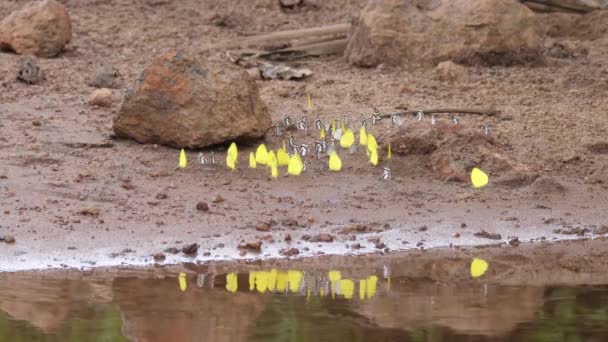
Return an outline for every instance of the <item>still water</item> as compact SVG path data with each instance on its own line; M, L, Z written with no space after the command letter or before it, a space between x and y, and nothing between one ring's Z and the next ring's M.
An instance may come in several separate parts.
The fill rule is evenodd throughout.
M89 275L35 274L0 274L0 341L350 341L608 341L608 286L570 287L541 287L494 285L478 281L446 283L400 276L385 268L353 271L333 269L307 271L296 269L263 269L221 273L189 271L159 274L140 272L134 274L114 273Z

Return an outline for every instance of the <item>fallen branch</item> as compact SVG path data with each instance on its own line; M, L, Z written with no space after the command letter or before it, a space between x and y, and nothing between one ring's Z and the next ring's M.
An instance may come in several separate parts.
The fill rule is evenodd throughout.
M292 60L306 57L339 54L345 50L348 41L345 39L337 39L314 44L302 45L270 52L263 52L253 56L250 58L262 58L272 60Z
M299 39L328 36L338 36L345 37L350 27L350 24L336 24L334 25L304 29L302 29L283 31L249 37L241 40L220 43L209 47L203 50L224 49L233 49L241 47L247 47L263 45L269 43L276 45L277 43Z
M384 114L379 117L384 118L389 118L395 114L404 115L408 114L415 115L419 112L423 112L425 114L454 113L452 114L469 114L486 115L491 116L498 115L500 112L494 109L468 109L444 108L439 109L435 109L417 110L405 111L397 112L389 114Z
M534 10L542 12L555 12L555 11L571 13L586 13L601 9L601 5L593 0L520 0L520 2Z

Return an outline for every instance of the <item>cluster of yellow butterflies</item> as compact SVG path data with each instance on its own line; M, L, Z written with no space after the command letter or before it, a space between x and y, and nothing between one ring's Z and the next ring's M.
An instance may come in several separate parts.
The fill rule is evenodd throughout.
M306 165L298 153L294 153L290 156L286 150L285 144L275 152L271 149L270 152L264 144L260 144L255 153L250 151L249 160L249 168L256 169L258 165L265 165L271 169L271 177L278 178L278 166L287 166L288 175L298 176L306 169ZM366 147L366 151L369 161L372 165L377 166L379 150L378 144L373 134L365 132L365 127L361 127L360 132L359 144ZM489 181L489 177L485 172L478 168L473 168L471 172L471 181L473 188L477 189L486 186ZM238 149L234 141L228 148L226 159L226 165L231 170L236 170L238 158ZM334 171L341 171L343 162L335 150L330 153L328 163L329 170ZM351 129L347 129L340 140L340 143L343 148L350 148L354 143L354 135ZM179 159L179 168L186 168L187 164L187 158L184 149L181 149ZM392 155L390 142L387 149L387 160L392 160Z
M286 272L273 269L269 271L249 271L249 291L256 289L261 293L268 291L276 291L283 292L289 287L290 291L294 293L298 292L303 275L303 271L290 270ZM340 283L340 288L346 299L350 299L353 297L355 285L352 279L343 279L340 271L330 270L328 273L328 278L330 282L330 290L333 298L337 290L337 284ZM376 293L376 289L378 280L377 276L373 275L359 281L359 295L360 299L371 299ZM471 263L470 268L471 277L478 278L484 275L489 266L488 262L482 259L474 258ZM226 275L226 289L231 292L236 292L238 288L237 274L233 272ZM187 275L181 271L178 276L179 289L183 292L187 290ZM390 290L390 276L386 276L388 289ZM324 297L325 294L322 288L319 294ZM308 290L308 296L310 296L310 290Z
M253 169L257 168L258 164L265 165L270 168L271 178L278 178L278 166L287 166L288 175L299 176L307 167L305 163L299 153L288 154L285 145L283 141L283 146L276 151L270 150L270 152L264 144L259 145L255 153L250 151L249 160L249 167ZM359 146L366 146L366 154L370 162L373 166L377 166L379 162L379 148L378 143L375 137L372 133L367 133L365 124L359 129ZM339 129L334 119L328 132L333 136L336 131L340 131L337 137L342 148L349 149L355 144L355 134L352 129L346 127L344 121L340 121ZM487 174L478 168L473 168L471 172L471 181L473 188L477 189L488 185L489 178ZM233 171L237 169L238 153L237 145L233 142L228 149L226 157L226 164L229 169ZM330 171L341 171L343 164L341 159L337 151L334 149L329 152L328 167ZM180 153L179 162L179 167L184 169L187 165L187 157L183 148ZM325 141L326 134L324 126L320 125L319 137L319 141ZM307 108L308 112L312 112L312 100L309 93L307 96ZM386 160L392 160L392 154L390 142L387 147L387 151ZM390 179L390 170L385 168L383 176L384 179ZM290 139L290 146L292 142Z
M264 144L259 145L255 153L250 151L249 160L249 168L256 169L258 165L265 165L270 168L272 178L278 178L278 166L287 166L288 175L299 176L306 169L306 165L299 153L288 154L284 142L283 146L276 151L270 150L270 152ZM365 131L365 127L361 127L360 134L359 144L366 147L367 155L371 164L377 167L378 163L379 146L374 135ZM228 148L226 159L226 166L231 170L236 170L238 158L238 149L234 141ZM334 150L329 154L328 167L330 171L341 171L342 167L342 161L338 153ZM344 148L349 148L353 146L355 141L355 135L351 129L346 129L340 139L340 146ZM183 148L180 152L179 163L179 168L185 168L187 165L187 157ZM389 142L387 153L387 160L392 160L392 155L391 148ZM320 136L324 135L323 129Z

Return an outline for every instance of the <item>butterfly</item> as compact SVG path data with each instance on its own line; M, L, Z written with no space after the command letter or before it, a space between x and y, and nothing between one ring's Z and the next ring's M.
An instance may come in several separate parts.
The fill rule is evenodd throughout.
M209 162L208 161L207 159L202 152L199 152L198 157L198 159L201 165L205 165Z
M487 123L485 124L484 124L482 129L484 134L485 136L486 134L486 136L490 134L491 130L491 125Z
M385 167L384 169L383 167L382 178L382 179L386 180L390 180L392 177L391 171L390 169Z
M397 126L401 126L402 124L402 122L400 114L396 114L398 113L391 115L391 121L393 125Z
M458 116L454 115L453 114L451 123L454 124L459 124L460 120L460 118Z
M315 122L315 127L316 125L317 130L321 130L323 128L323 124L321 120L319 119L318 118Z
M306 144L302 144L300 147L299 154L303 157L305 157L307 155L308 151L308 145Z
M289 116L285 116L284 119L284 123L285 127L288 127L292 125L292 120Z
M422 121L424 118L424 113L422 111L418 111L416 117L417 121Z

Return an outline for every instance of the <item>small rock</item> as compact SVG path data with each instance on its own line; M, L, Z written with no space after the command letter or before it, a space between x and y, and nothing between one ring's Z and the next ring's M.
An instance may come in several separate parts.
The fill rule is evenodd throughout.
M4 242L8 244L12 244L16 242L16 241L14 237L10 235L5 235L3 238Z
M255 241L250 241L243 244L241 244L237 247L240 249L244 249L256 251L260 251L261 250L262 242L259 240L253 240Z
M196 205L196 209L200 211L206 212L209 211L209 207L207 203L205 202L199 201Z
M257 231L266 232L270 231L270 226L268 224L264 223L259 223L261 224L256 225L256 227L255 227Z
M210 256L211 254L211 253L207 251L203 253L203 256Z
M297 227L298 225L298 224L297 220L293 219L284 219L281 223L283 226L288 227Z
M513 247L518 247L520 243L518 237L512 237L508 240L508 244Z
M279 251L280 254L284 256L290 257L299 254L299 250L296 248L284 248Z
M386 244L382 242L377 243L375 244L375 248L379 249L383 249L386 248Z
M366 226L368 225L358 224L355 226L355 230L358 232L363 233L361 232L366 232L368 230L368 226Z
M247 73L251 79L256 80L262 80L261 74L259 69L258 67L254 67L246 70Z
M188 245L187 245L182 248L182 253L186 254L187 255L193 255L197 253L199 248L199 246L197 243L193 243Z
M310 241L312 237L310 235L306 234L305 234L301 236L301 239L305 241Z
M484 238L495 240L499 240L501 239L501 235L497 233L490 233L484 230L482 230L482 231L474 233L474 236Z
M332 235L326 233L322 233L314 236L310 239L310 242L322 242L329 243L334 241L334 239Z
M287 8L291 9L302 3L302 0L279 0L279 3L282 8Z
M567 235L573 235L584 236L585 234L590 232L590 228L573 227L572 228L556 229L552 232Z
M179 249L174 247L170 247L164 250L165 253L173 254L177 254L179 253Z
M32 125L36 127L40 127L42 124L42 123L40 120L36 120L36 119L32 121Z
M110 107L113 102L113 95L111 90L106 88L97 89L92 92L88 99L88 103L93 106L106 107Z
M463 66L456 64L451 61L445 61L440 63L439 63L435 69L436 78L441 81L456 82L461 82L465 80L467 76L467 69Z
M598 235L603 235L608 234L608 225L604 225L593 229L593 234Z
M161 253L155 253L157 254L153 254L153 258L156 262L160 262L165 260L166 258L165 254Z
M19 71L17 76L17 80L21 81L28 84L35 84L39 82L41 77L40 70L37 59L32 56L27 56L22 59L20 63Z
M211 202L214 203L220 203L224 201L224 199L220 196L222 195L217 194L215 199Z
M425 225L418 227L418 231L422 232L428 230L428 227Z
M284 238L284 241L288 242L292 240L292 238L290 234L288 233L287 233Z
M158 193L155 197L155 198L161 200L159 199L164 199L168 198L168 195L165 193L163 192Z
M351 249L361 249L362 247L360 243L354 243L351 245Z
M460 238L461 234L460 236L460 233L456 233L452 236L455 238Z
M80 214L86 216L98 217L99 215L99 209L92 207L88 208L85 208L80 210Z
M91 78L87 83L90 86L97 88L115 88L113 89L121 88L122 84L119 71L114 67L108 64L103 64L98 67L94 72Z
M370 237L366 240L369 242L376 244L380 242L380 237L376 236L371 236L373 237Z

